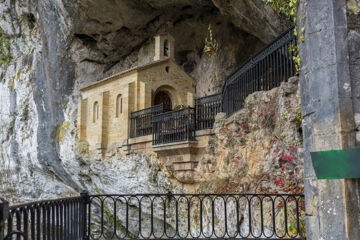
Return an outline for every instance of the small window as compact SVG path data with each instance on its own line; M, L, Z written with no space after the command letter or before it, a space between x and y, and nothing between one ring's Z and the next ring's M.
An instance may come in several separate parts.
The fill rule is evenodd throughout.
M123 102L121 94L119 94L116 99L116 117L120 117L119 116L122 112L122 102Z
M164 43L164 56L169 56L169 51L168 40L165 40Z
M99 106L97 100L94 104L93 109L93 121L94 123L98 120L99 116Z
M169 66L166 66L165 69L168 74L169 71Z

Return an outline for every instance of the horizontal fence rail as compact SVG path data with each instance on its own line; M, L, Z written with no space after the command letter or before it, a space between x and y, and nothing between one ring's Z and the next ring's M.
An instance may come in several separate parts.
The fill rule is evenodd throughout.
M31 240L60 239L58 240L80 239L84 239L86 232L85 226L86 208L86 198L82 197L60 199L40 201L21 205L16 205L9 207L2 207L3 213L6 211L5 218L0 219L0 239L10 240L12 239L21 240L19 239ZM1 227L1 221L3 224Z
M156 115L153 116L152 121L153 127L152 125L153 140L152 144L155 145L175 142L184 141L190 141L195 140L195 112L194 108L189 107L182 109L168 112Z
M7 208L0 204L0 213L6 212L8 216L4 219L0 218L0 239L34 239L49 240L64 239L69 240L82 239L86 240L109 239L252 239L256 240L269 239L287 239L298 240L306 238L305 229L305 207L303 195L257 194L144 194L122 195L115 194L107 195L88 195L84 193L80 197L37 202L14 206Z
M152 133L152 116L155 115L165 112L164 111L163 103L162 103L152 107L133 112L131 112L130 119L130 137L132 138L142 136L151 135Z
M222 96L219 92L218 94L214 94L209 96L197 98L195 100L196 122L196 130L209 129L213 128L213 125L215 121L216 114L222 111Z
M296 38L294 35L294 27L291 27L263 49L251 58L234 73L227 78L223 90L223 109L227 114L228 116L242 108L245 100L247 96L257 91L269 90L275 87L280 86L281 82L287 81L288 78L296 74L296 70L291 49L296 46Z

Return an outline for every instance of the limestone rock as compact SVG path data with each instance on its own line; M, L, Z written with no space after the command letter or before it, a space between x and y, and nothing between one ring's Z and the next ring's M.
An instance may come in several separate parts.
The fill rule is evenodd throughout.
M245 1L229 0L213 0L213 2L219 9L222 14L231 16L234 25L240 28L262 40L267 43L277 36L288 27L290 23L283 17L278 15L273 9L262 0Z
M282 83L280 87L267 91L255 92L247 97L244 108L227 118L224 113L218 114L214 125L214 135L210 141L203 158L196 171L203 176L197 192L209 192L228 193L232 192L243 193L303 193L303 158L302 135L302 120L300 106L298 77L293 77L287 82Z

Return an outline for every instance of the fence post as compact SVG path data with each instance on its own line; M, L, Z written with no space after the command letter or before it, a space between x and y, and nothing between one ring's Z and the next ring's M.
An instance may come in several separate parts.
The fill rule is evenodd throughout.
M187 124L186 129L186 140L188 140L189 142L190 138L190 128L189 130L190 126L190 106L188 106L187 111L187 119L185 120L186 122L186 126Z
M9 203L5 200L0 198L0 240L4 240L5 224L6 219L8 218L9 210Z
M84 191L81 191L80 195L82 199L81 198L80 216L80 239L88 240L87 230L87 226L86 222L87 218L87 205L89 202L89 195L87 191L86 190L82 190Z

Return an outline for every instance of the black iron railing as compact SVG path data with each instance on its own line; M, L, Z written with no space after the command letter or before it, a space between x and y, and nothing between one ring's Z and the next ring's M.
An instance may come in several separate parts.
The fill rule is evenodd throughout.
M220 112L222 111L222 95L220 94L214 94L209 96L197 98L195 100L196 122L196 130L208 129L212 128L215 120L215 116Z
M282 34L270 44L253 56L234 73L227 78L223 90L223 111L230 115L242 108L246 97L250 94L256 91L269 90L280 85L281 82L286 81L290 77L296 75L296 70L291 51L289 50L291 45L296 46L296 38L293 33L295 29L292 27Z
M142 136L151 135L152 133L152 116L158 114L163 113L164 111L163 103L160 104L149 108L147 108L133 112L131 112L130 121L130 137L132 138Z
M296 240L305 239L305 207L303 195L240 194L146 194L124 195L84 195L82 197L33 203L12 207L8 210L0 207L0 214L3 210L10 215L5 220L0 218L0 240L4 239L1 234L4 230L3 226L5 222L5 239L45 239L49 240L62 239L66 240L85 239L198 239L288 239Z
M152 121L153 125L152 129L153 137L152 143L153 145L169 143L183 141L190 141L195 140L195 113L194 108L188 107L183 109L177 110L164 113L153 116Z
M73 239L86 239L86 206L88 199L88 195L86 194L79 197L40 201L26 204L12 206L8 207L8 203L0 199L0 240L22 239L29 240L62 239L66 240Z

